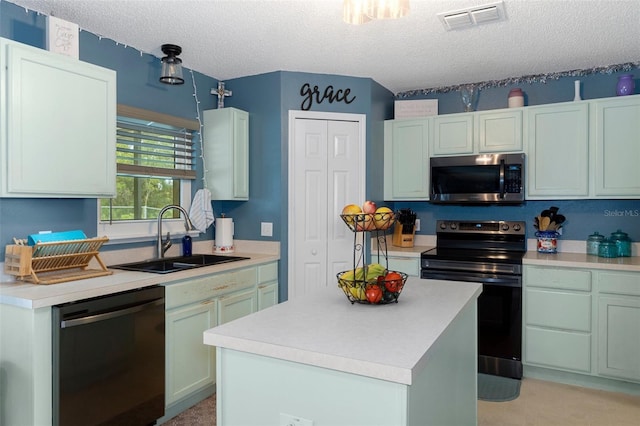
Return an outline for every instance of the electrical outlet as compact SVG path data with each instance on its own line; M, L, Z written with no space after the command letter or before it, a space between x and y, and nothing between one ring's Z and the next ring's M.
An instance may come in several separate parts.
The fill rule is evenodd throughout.
M415 222L415 232L420 231L420 219L416 219Z
M313 426L313 422L314 421L283 413L280 413L280 426Z
M269 237L273 236L273 224L269 222L261 222L261 236L265 236Z

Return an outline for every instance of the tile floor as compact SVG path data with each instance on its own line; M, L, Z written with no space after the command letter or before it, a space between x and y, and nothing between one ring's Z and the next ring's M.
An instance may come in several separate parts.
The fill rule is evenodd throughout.
M627 394L607 392L586 388L555 383L534 379L526 378L522 380L519 398L506 402L494 402L478 401L478 426L640 426L640 396L632 396Z

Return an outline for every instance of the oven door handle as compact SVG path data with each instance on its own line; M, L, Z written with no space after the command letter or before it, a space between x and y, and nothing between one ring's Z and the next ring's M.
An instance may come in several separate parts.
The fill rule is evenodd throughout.
M464 274L448 272L422 271L421 276L422 279L433 279L451 281L476 282L495 286L518 288L522 287L521 277L487 276L481 276L470 274Z

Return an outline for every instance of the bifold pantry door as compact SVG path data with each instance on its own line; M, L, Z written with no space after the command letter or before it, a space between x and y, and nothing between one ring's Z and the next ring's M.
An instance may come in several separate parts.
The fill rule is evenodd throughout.
M329 114L333 119L314 118L296 117L292 118L290 114L289 179L289 258L288 298L292 299L318 287L337 286L336 273L352 268L354 235L346 226L339 216L345 204L363 202L365 190L365 125L363 116L348 114Z

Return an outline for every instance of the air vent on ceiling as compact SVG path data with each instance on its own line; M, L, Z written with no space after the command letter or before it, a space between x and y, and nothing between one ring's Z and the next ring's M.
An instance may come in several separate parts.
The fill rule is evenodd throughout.
M454 30L467 28L491 22L506 20L504 8L504 3L501 1L488 4L476 6L464 9L441 13L437 15L443 24L446 30Z

